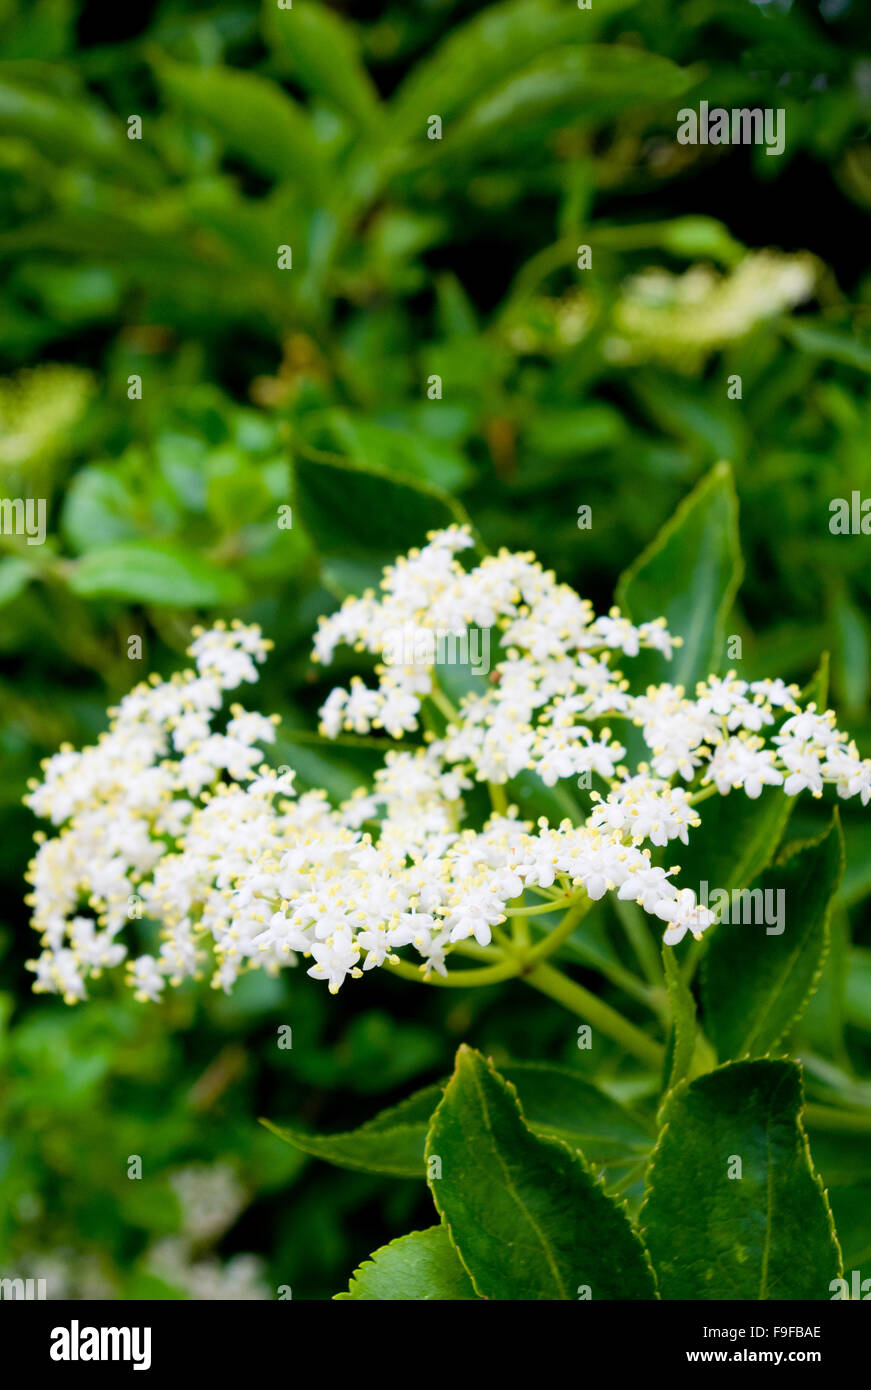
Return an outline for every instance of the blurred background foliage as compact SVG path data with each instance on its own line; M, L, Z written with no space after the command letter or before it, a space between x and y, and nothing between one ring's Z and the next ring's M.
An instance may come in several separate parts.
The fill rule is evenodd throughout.
M867 755L871 749L867 539L829 533L830 499L871 494L871 318L867 210L871 202L871 49L863 0L595 0L586 11L570 0L371 0L354 3L140 0L115 9L68 0L0 0L0 496L47 499L47 543L0 534L0 872L3 876L0 1113L0 1272L49 1273L56 1294L145 1297L330 1297L369 1250L429 1217L421 1184L332 1171L275 1141L257 1115L342 1130L446 1069L463 1038L495 1056L565 1060L643 1108L651 1086L614 1048L579 1053L571 1018L512 987L444 996L388 978L347 987L337 1001L305 978L247 977L232 998L183 992L157 1007L119 1000L111 986L87 1008L31 999L24 963L34 948L20 897L34 823L19 803L26 779L61 740L93 740L111 701L150 670L179 666L193 621L231 615L261 622L277 646L260 685L260 707L284 716L278 759L338 797L366 778L372 757L353 744L325 750L312 732L325 683L307 664L314 619L434 524L470 515L487 545L531 549L604 608L620 574L714 461L733 463L746 573L729 631L742 637L741 675L807 680L825 649L833 653L832 700ZM796 1042L812 1097L837 1087L864 1102L871 1047L871 936L856 906L871 886L871 834L847 814L848 869L827 976ZM832 1195L848 1266L871 1258L871 1145L860 1136L820 1136L813 1150ZM787 149L677 145L676 111L704 99L715 105L785 109ZM625 947L603 908L589 930L618 964ZM127 658L129 636L143 637L143 661ZM139 1154L143 1180L128 1179L128 1156ZM592 528L578 529L578 507L592 507ZM292 529L276 525L280 507L293 507Z

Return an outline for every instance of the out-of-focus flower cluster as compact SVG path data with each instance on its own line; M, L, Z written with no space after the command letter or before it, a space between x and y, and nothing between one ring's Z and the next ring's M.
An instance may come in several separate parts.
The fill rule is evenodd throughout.
M213 1246L232 1227L249 1202L250 1195L229 1163L193 1164L169 1173L169 1183L179 1203L180 1230L149 1245L141 1257L142 1269L193 1301L265 1301L275 1296L266 1281L266 1264L254 1254L241 1253L224 1260L214 1253ZM118 1273L107 1256L64 1247L43 1251L24 1252L17 1257L14 1270L0 1273L0 1279L16 1283L43 1281L40 1296L52 1300L112 1301L122 1296Z
M661 268L647 270L628 281L614 311L615 336L606 341L605 352L615 361L627 363L654 360L683 363L685 370L696 370L711 352L745 337L758 324L811 298L817 278L817 265L811 256L801 253L790 255L764 250L749 254L726 276L701 263L678 275Z
M249 1202L249 1195L231 1167L223 1163L189 1165L170 1174L170 1183L176 1194L181 1209L182 1227L180 1233L157 1241L146 1253L145 1262L149 1273L184 1292L191 1301L264 1301L274 1296L267 1284L265 1263L254 1254L237 1254L224 1261L209 1252L209 1246L220 1238L234 1223Z
M793 310L813 297L822 268L810 253L786 254L770 248L749 252L725 273L702 261L678 273L656 264L626 278L613 302L602 290L574 285L561 296L521 296L508 304L496 327L501 340L515 353L558 356L572 349L595 331L602 329L604 357L615 364L659 363L686 374L698 374L712 353L742 340L761 324Z
M695 802L715 793L759 797L766 786L819 795L829 782L841 797L871 797L871 768L828 713L797 704L798 689L775 679L752 682L712 676L691 694L668 682L635 694L621 668L648 647L670 657L674 641L662 620L634 625L615 608L604 617L528 555L502 552L466 569L459 557L474 544L467 529L451 526L385 570L379 593L350 599L318 626L314 657L327 664L341 643L375 656L375 681L333 690L320 711L326 737L384 731L396 741L368 786L335 807L320 790L294 797L292 772L275 773L262 764L260 746L274 737L274 720L231 706L224 731L213 729L225 692L255 679L268 645L256 626L218 627L195 635L192 672L136 687L113 712L111 727L92 749L56 753L26 801L60 830L40 843L31 868L33 923L43 938L34 988L61 993L69 1002L85 997L87 980L128 957L131 936L151 929L160 943L128 960L130 980L139 998L157 999L165 987L209 971L214 985L228 990L247 969L308 963L308 973L337 990L343 981L415 950L424 975L445 974L453 951L481 953L512 911L555 908L614 892L665 924L665 943L700 934L715 918L652 854L676 840L685 845L700 819ZM437 682L438 667L426 661L397 665L396 652L435 651L435 633L463 638L482 628L499 643L499 661L453 705ZM522 820L504 785L531 772L549 787L567 778L591 788L592 808L583 823ZM612 725L639 728L649 754L632 768ZM489 789L491 814L475 813L475 783Z

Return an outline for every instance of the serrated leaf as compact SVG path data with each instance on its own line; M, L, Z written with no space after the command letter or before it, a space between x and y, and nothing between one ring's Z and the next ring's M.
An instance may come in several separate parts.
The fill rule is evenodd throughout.
M618 1156L641 1155L650 1149L651 1139L642 1123L620 1104L567 1067L536 1063L517 1063L503 1067L503 1075L517 1088L528 1125L537 1134L558 1138L581 1151L590 1162L605 1163ZM315 1134L263 1120L263 1124L276 1136L307 1153L342 1167L414 1178L425 1175L424 1152L428 1125L448 1083L440 1082L422 1089L354 1130L337 1134Z
M841 1130L830 1132L818 1129L809 1115L810 1144L813 1161L825 1186L834 1217L845 1271L863 1267L864 1275L871 1275L869 1256L871 1249L871 1123L866 1133L853 1133ZM866 1111L865 1120L871 1122L871 1115ZM848 1120L854 1117L847 1111Z
M645 1253L622 1210L604 1192L581 1157L558 1140L537 1137L525 1122L514 1090L482 1056L464 1045L458 1052L456 1068L431 1123L427 1140L428 1180L436 1206L480 1297L499 1299L576 1299L585 1287L594 1299L642 1299L656 1296Z
M707 1025L721 1060L765 1054L775 1047L802 1013L817 983L828 946L828 916L843 873L843 843L837 813L823 838L801 847L766 871L748 894L763 896L740 898L742 917L752 913L757 925L721 921L714 927L703 970L703 992ZM716 911L719 903L712 896L709 906Z
M794 1047L802 1055L808 1046L825 1058L841 1061L847 1056L844 1029L846 1020L845 999L849 965L850 935L849 915L841 903L840 892L829 914L829 947L816 988L800 1021Z
M278 1126L265 1119L261 1121L273 1134L305 1152L341 1167L404 1177L422 1177L424 1172L424 1147L429 1120L443 1093L442 1085L434 1083L386 1110L355 1130L336 1134L312 1134L292 1127Z
M335 1295L334 1301L353 1300L380 1301L426 1301L471 1300L477 1297L467 1273L461 1263L444 1226L436 1226L397 1238L377 1251L354 1272L347 1292Z
M665 946L662 951L663 968L669 1003L669 1011L672 1022L672 1035L669 1045L670 1064L665 1090L669 1091L689 1074L696 1046L697 1026L695 1000L683 976L674 951Z
M207 607L241 602L245 596L244 587L238 576L211 563L193 553L155 542L133 541L93 551L68 565L66 575L70 588L84 598L112 598L171 607Z
M813 1169L800 1117L803 1100L799 1067L791 1061L763 1060L730 1064L677 1088L666 1105L662 1132L650 1165L640 1227L655 1269L660 1295L665 1299L828 1300L830 1281L839 1274L840 1255L822 1185Z
M627 673L638 686L665 681L684 685L692 695L696 682L721 669L725 658L724 625L740 583L742 568L737 518L737 502L730 466L719 463L692 491L655 538L617 582L616 598L623 611L636 623L664 616L671 633L684 639L670 661L658 653L642 653L636 661L626 663Z

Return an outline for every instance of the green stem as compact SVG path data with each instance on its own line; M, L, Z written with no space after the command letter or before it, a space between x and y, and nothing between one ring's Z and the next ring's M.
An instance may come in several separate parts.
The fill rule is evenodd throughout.
M526 983L560 1003L614 1041L645 1064L658 1069L663 1065L664 1049L602 1000L549 965L539 965L530 972L524 972L522 977Z
M715 783L711 783L710 785L694 793L690 794L687 798L688 804L694 806L711 797L718 794L718 789Z
M462 988L482 986L498 983L517 976L518 972L518 961L512 958L492 966L486 966L476 970L452 970L445 977L432 972L427 978L421 972L421 968L405 961L391 962L385 960L385 967L392 973L406 979L442 987Z
M664 984L663 971L659 950L649 930L640 910L634 902L621 901L616 895L613 902L615 913L623 928L629 943L647 981L653 988L662 991Z
M482 947L474 940L465 940L452 945L451 954L459 954L488 963L497 964L503 959L502 954L492 946Z
M451 971L448 977L432 974L424 980L420 968L406 961L385 962L386 967L393 973L405 978L440 986L465 987L496 983L516 976L530 969L558 949L594 904L581 889L558 927L531 950L519 948L504 933L498 932L499 943L502 949L502 956L497 962L478 970ZM458 943L454 949L486 959L492 958L492 952L473 943Z
M619 1181L608 1185L608 1194L618 1195L629 1189L644 1176L649 1162L648 1156L645 1156L633 1164L629 1170Z
M568 896L553 900L547 900L543 904L517 908L509 907L511 917L522 916L535 916L569 907L576 900L574 896Z
M433 682L433 687L429 694L429 697L445 718L449 724L456 724L459 718L459 714L456 708L440 688Z
M520 917L514 922L515 934L512 944L514 956L518 957L521 973L525 963L543 959L558 949L568 938L580 920L590 911L594 904L583 894L567 900L569 904L577 903L583 910L573 914L570 920L562 922L555 930L544 937L533 951L529 951L530 939L520 940L518 929L528 928L526 917ZM656 988L647 986L628 970L616 963L596 961L589 965L616 986L635 999L656 1015L665 1027L669 1023L667 997L662 983ZM562 901L540 910L547 912L563 905ZM512 921L518 913L527 909L512 912ZM540 909L531 909L533 915Z
M521 916L516 918L512 917L513 937L513 945L517 950L522 952L528 950L531 944L531 935L528 921L525 917Z
M406 961L385 962L387 970L400 977L441 987L460 988L484 986L520 977L528 984L562 1003L572 1012L582 1017L648 1065L660 1068L664 1053L662 1047L597 997L544 962L567 940L579 922L593 907L593 902L582 889L572 902L559 925L531 950L505 940L502 961L474 970L453 970L445 977L433 973L424 978L420 968ZM473 945L462 943L466 953L472 953ZM476 947L483 954L487 948Z
M666 1029L670 1021L667 994L664 989L655 989L646 985L621 964L597 961L589 961L587 968L594 970L652 1012Z
M593 902L582 889L572 902L559 925L545 936L542 941L523 957L523 965L525 970L550 956L564 943L573 932L578 924L594 906Z
M493 925L491 929L492 939L498 948L502 951L503 955L514 956L514 942L511 935L501 929L500 925Z

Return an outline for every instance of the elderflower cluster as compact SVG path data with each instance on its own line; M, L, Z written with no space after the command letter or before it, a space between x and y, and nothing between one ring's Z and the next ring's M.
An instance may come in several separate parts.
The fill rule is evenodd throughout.
M614 361L633 362L659 359L671 363L678 359L695 366L715 350L746 336L756 325L807 300L813 292L818 272L813 258L803 253L790 255L764 250L750 253L726 276L705 265L694 265L678 276L662 268L652 268L629 279L615 308L616 336L606 342L606 352Z
M85 996L87 979L125 960L137 998L158 1000L165 988L210 971L213 986L229 990L242 972L306 963L308 973L336 992L345 979L386 964L402 968L400 951L414 951L424 977L446 973L453 954L486 956L511 914L548 912L614 893L665 925L665 944L701 934L715 918L662 860L672 842L686 846L703 813L695 804L714 794L759 797L766 786L820 796L828 783L843 797L871 798L871 764L835 726L834 714L798 705L798 689L781 681L709 676L692 694L669 682L633 693L632 664L643 648L669 656L677 643L662 620L634 625L616 608L604 617L529 555L503 551L467 569L459 558L474 545L467 528L449 527L386 569L379 589L348 600L318 626L313 654L327 665L341 643L374 657L374 680L332 690L321 710L326 738L384 730L394 741L369 785L336 806L318 789L295 795L292 772L263 766L259 745L274 738L274 721L232 705L223 731L213 730L226 691L255 680L267 647L258 628L238 625L197 633L190 651L197 669L132 690L95 748L55 754L26 801L60 828L57 837L41 840L31 868L33 923L42 936L35 989L58 992L71 1002ZM396 632L469 634L471 629L491 632L500 656L488 678L471 676L456 706L440 687L438 664L395 664ZM566 779L591 789L588 814L556 822L524 820L508 799L505 783L532 773L549 788ZM648 753L629 767L627 746L640 737ZM423 640L409 650L433 654L437 645Z

